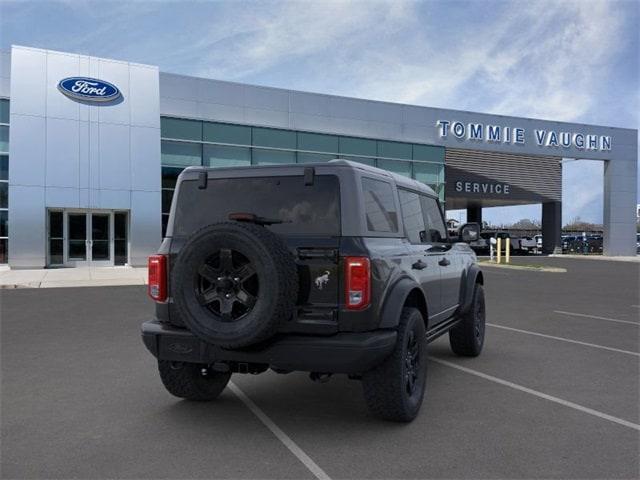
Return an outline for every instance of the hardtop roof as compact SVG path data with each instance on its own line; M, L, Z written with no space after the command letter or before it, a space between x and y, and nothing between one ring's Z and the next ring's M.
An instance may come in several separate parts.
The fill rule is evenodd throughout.
M370 173L379 176L383 176L389 178L398 186L422 192L430 196L437 197L437 195L432 188L421 182L383 169L357 162L339 158L325 162L319 162L300 164L262 165L224 167L205 167L195 166L187 167L185 171L204 171L214 172L218 175L223 172L238 171L246 172L248 170L272 170L276 176L279 170L291 170L291 168L306 168L310 167L326 169L328 167L352 169Z

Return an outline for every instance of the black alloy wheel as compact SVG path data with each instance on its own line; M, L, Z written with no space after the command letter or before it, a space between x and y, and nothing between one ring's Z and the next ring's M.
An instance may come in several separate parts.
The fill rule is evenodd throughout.
M407 349L405 357L405 365L406 371L405 375L406 383L406 391L409 396L414 395L420 370L420 347L414 331L412 330L408 332L408 340Z
M222 248L206 259L196 273L195 292L198 303L223 321L228 322L239 320L252 311L258 299L259 283L255 268L247 258L239 252L228 248Z

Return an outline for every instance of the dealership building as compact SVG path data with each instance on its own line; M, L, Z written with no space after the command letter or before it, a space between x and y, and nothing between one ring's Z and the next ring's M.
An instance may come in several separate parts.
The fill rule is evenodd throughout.
M145 265L147 256L160 244L178 174L187 166L201 165L214 167L323 162L339 157L371 165L417 179L434 188L447 209L466 209L468 221L480 221L483 207L541 204L544 251L551 254L561 246L562 159L592 159L604 161L604 255L636 255L637 130L531 119L382 102L242 84L160 72L155 66L13 45L11 51L0 52L0 262L15 268L78 266Z

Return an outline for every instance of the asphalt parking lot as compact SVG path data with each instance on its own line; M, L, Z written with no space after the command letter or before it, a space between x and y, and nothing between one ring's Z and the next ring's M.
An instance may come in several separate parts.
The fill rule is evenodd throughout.
M323 475L340 478L638 478L640 438L639 392L640 264L618 262L526 257L515 259L516 263L544 263L568 268L566 274L484 268L489 322L484 353L476 359L458 358L450 352L446 336L431 344L426 401L418 418L412 424L400 425L376 420L367 413L359 382L336 376L327 384L311 383L304 373L232 377L240 396L229 388L213 403L192 403L172 398L160 384L154 361L140 342L139 325L153 313L143 287L0 290L2 478L312 478Z

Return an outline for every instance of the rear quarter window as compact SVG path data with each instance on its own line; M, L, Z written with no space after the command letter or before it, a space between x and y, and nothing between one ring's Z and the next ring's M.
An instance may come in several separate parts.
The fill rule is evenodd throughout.
M362 186L367 227L368 231L386 233L394 233L398 231L398 218L393 193L393 189L390 183L366 177L362 179Z
M313 185L304 185L304 176L209 179L207 189L198 189L198 182L189 180L181 182L176 204L173 236L186 236L203 227L217 222L228 221L230 213L250 213L258 216L283 221L266 227L276 233L286 235L307 235L340 236L340 196L339 179L334 175L316 175Z

